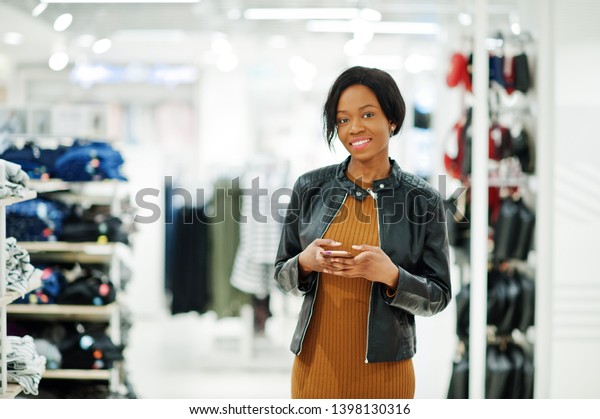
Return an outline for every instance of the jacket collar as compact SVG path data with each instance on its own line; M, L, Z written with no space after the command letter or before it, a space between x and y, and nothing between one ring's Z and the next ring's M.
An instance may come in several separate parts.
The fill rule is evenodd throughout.
M394 159L389 158L391 170L390 176L382 179L374 180L372 184L375 192L385 189L394 188L401 183L402 171L400 167ZM363 191L360 187L353 182L347 177L346 173L351 157L349 155L343 162L338 165L336 172L336 178L339 184L345 189L349 191L354 195L356 191Z

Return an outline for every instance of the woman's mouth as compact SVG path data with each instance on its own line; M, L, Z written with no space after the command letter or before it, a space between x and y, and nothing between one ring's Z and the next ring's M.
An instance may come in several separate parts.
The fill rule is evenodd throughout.
M366 147L371 142L371 138L359 138L350 142L350 146L354 149L362 149Z

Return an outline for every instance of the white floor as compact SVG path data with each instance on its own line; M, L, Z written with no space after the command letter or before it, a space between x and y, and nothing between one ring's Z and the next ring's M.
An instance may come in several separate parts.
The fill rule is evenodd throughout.
M265 336L255 337L248 317L218 319L211 313L200 315L196 313L172 315L163 313L156 315L134 318L126 354L128 377L138 398L151 399L261 399L290 398L290 374L293 356L288 347L289 342L287 333L277 334L277 320L268 321Z

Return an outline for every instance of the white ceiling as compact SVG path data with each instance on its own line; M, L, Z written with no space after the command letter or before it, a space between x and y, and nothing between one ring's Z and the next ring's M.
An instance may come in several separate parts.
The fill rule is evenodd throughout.
M438 22L443 27L456 24L457 16L461 10L468 10L472 2L468 0L368 0L292 0L288 1L268 0L203 0L195 4L52 4L37 18L32 17L31 12L39 0L0 0L0 35L12 31L24 34L22 45L8 45L0 41L0 52L16 62L24 64L39 64L46 63L51 53L60 49L68 52L72 60L89 59L100 59L106 62L197 63L210 46L210 36L215 32L222 32L228 35L235 47L236 40L241 41L241 48L246 49L253 46L247 42L254 39L254 46L265 45L271 35L284 35L292 45L306 44L305 40L317 41L310 44L312 48L325 48L327 39L350 39L351 34L308 34L305 28L306 21L275 21L231 19L232 11L242 12L248 8L299 7L366 7L378 10L384 21ZM100 57L93 54L88 47L80 47L76 41L83 34L91 34L98 38L109 37L113 40L113 48ZM508 11L513 9L517 0L490 1L493 18L506 22ZM56 17L67 12L73 15L73 24L64 32L55 32L52 25ZM420 40L428 42L437 40L432 36L421 36ZM378 35L381 39L393 36L400 40L398 35ZM413 35L406 35L412 39L420 37Z

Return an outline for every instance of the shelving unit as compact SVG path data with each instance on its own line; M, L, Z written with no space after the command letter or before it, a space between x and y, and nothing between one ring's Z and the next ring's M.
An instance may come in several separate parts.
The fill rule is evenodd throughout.
M107 334L115 345L121 344L121 319L119 291L122 287L121 275L123 266L131 268L132 252L128 245L118 242L70 242L58 241L36 242L20 241L19 246L28 252L32 261L39 262L58 262L102 265L108 268L107 273L117 292L117 300L113 303L103 306L55 304L17 304L6 307L4 311L4 319L8 315L11 319L41 322L65 321L69 322L95 322L108 324ZM28 196L29 200L41 194L56 200L85 207L92 205L105 205L110 207L111 213L116 214L120 213L122 200L127 197L124 186L125 182L112 180L85 182L66 182L59 179L31 180L29 185L33 190ZM122 384L123 374L123 363L115 361L111 369L54 369L45 371L42 378L46 380L75 380L106 381L111 392L118 392ZM0 302L11 301L22 296L10 294L0 298ZM38 280L37 287L42 284Z
M7 277L5 252L6 228L6 206L32 199L37 195L35 191L26 191L23 197L11 197L0 200L0 398L13 398L21 392L21 388L16 384L8 384L7 379L7 332L6 328L7 320L7 306L22 295L18 294L20 293L7 291ZM29 289L33 290L41 285L40 278L41 276L39 271L35 272L29 285ZM5 167L3 162L0 162L0 181L2 184L5 180Z

